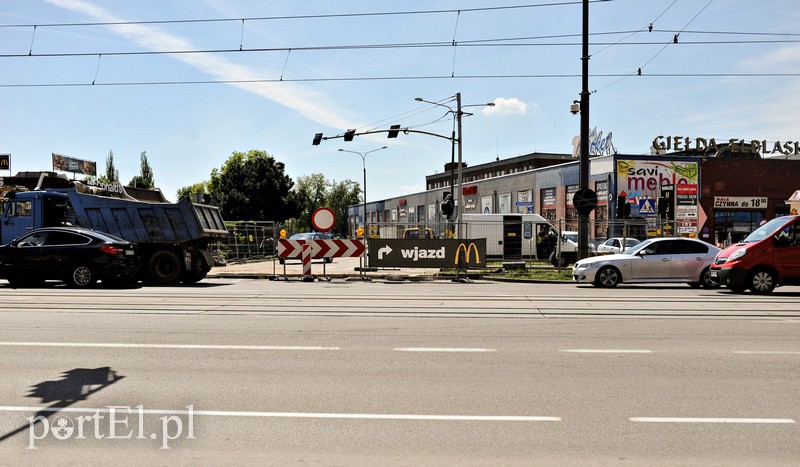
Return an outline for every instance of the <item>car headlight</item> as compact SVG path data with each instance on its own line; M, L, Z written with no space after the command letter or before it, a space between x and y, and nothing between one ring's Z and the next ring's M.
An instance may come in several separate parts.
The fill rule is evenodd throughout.
M742 257L746 254L747 250L745 248L741 248L737 250L732 254L730 256L727 261L731 261L736 260Z
M579 262L575 264L574 269L578 270L582 269L586 269L588 268L588 264L586 263L581 263Z

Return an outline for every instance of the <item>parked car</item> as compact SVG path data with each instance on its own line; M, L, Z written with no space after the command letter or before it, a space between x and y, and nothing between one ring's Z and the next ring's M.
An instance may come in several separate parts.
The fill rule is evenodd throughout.
M620 253L640 243L639 239L628 237L614 237L597 246L597 253L602 254L611 254ZM625 246L622 249L623 241Z
M645 240L621 253L609 255L596 256L580 260L574 266L572 272L574 280L580 283L588 283L602 287L614 287L621 283L686 282L693 287L717 287L719 284L713 280L709 272L710 266L720 249L703 241L687 238L664 237Z
M717 277L719 282L734 292L740 293L749 288L753 293L762 294L771 293L777 285L800 285L800 216L786 216L771 220L758 228L739 243L725 249L718 254L711 269L712 276Z
M422 228L424 229L416 228L406 228L403 233L403 239L434 239L436 238L435 234L433 230L429 228Z
M91 286L98 280L105 282L124 281L134 281L140 272L140 262L133 244L125 240L107 233L76 227L52 227L34 230L0 247L0 278L6 279L12 286L39 285L48 280L60 280L73 287L81 288Z
M335 238L330 234L319 232L304 232L302 233L296 233L289 237L289 240L331 240ZM323 262L328 263L333 262L333 258L323 258ZM279 264L285 264L285 258L279 258Z

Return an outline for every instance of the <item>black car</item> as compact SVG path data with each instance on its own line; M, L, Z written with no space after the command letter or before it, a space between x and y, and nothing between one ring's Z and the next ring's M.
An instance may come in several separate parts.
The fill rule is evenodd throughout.
M13 287L39 285L48 280L60 280L73 287L89 287L98 280L109 283L133 281L137 278L140 270L139 260L133 244L125 240L107 233L77 227L54 227L34 230L14 240L10 244L0 246L0 278L5 278Z

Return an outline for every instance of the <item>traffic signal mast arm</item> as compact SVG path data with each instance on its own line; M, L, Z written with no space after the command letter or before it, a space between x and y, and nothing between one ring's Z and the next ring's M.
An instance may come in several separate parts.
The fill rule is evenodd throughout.
M370 130L362 132L354 133L347 132L339 135L327 137L322 136L322 132L316 134L312 143L314 145L319 145L321 141L325 141L331 139L345 138L345 136L357 136L374 134L400 132L401 130L404 134L413 133L417 133L441 138L453 142L454 138L451 136L446 136L426 131L407 128L392 128L394 129L382 130ZM397 137L389 135L390 138Z

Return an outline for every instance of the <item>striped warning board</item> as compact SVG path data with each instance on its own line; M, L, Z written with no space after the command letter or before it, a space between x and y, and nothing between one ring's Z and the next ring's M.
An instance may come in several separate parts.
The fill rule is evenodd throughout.
M363 240L337 240L333 239L317 240L299 240L279 239L278 248L278 257L283 258L301 258L302 252L302 245L307 243L311 245L311 255L313 259L343 257L357 257L362 255L366 249Z

